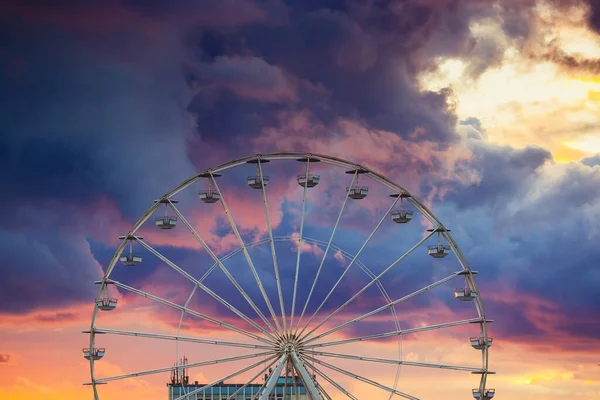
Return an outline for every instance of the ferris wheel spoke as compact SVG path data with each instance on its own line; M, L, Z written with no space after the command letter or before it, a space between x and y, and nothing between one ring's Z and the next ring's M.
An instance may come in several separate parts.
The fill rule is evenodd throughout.
M356 261L364 249L379 229L388 216L400 197L396 197L392 203L387 211L373 230L354 257L345 269L337 281L311 317L300 333L300 336L306 330L314 318L319 312L330 297L333 292L338 286L351 267ZM327 319L321 321L317 326L307 333L304 337L305 338L321 326Z
M269 368L273 365L275 364L276 360L271 361L266 367L261 370L247 382L233 393L227 397L227 400L230 400L235 398L237 394L243 390L250 384L257 379Z
M278 331L273 328L270 323L267 325L276 333L281 332L281 328L271 303L259 276L248 252L245 244L233 219L233 217L225 201L223 193L220 190L211 171L211 180L215 188L221 195L220 201L227 216L235 235L239 241L248 264L253 274L259 288L270 312L274 322L277 327Z
M408 394L389 387L372 380L333 365L309 356L304 356L308 359L323 366L362 382L369 384L378 388L397 395L410 400L419 400L418 398Z
M107 283L112 284L123 289L172 308L182 311L201 319L205 320L214 324L262 342L271 345L275 343L272 339L264 338L245 330L231 325L227 323L182 306L135 288L129 286L117 281L111 280L107 280Z
M437 364L418 362L414 362L402 360L388 359L348 355L346 354L322 352L308 350L306 352L316 356L320 356L343 359L371 362L379 363L400 365L416 367L421 367L439 369L445 369L461 371L481 373L485 371L480 368L453 365Z
M196 291L199 287L195 284L183 307L187 308ZM181 326L182 328L183 320L185 315L185 311L181 311L180 316L180 318L177 329L177 336L180 336ZM179 358L179 343L178 341L176 342L175 361L178 362ZM202 276L201 281L205 278L203 277Z
M369 335L347 339L335 341L304 345L305 348L312 348L334 346L363 341L387 338L432 330L441 329L468 324L483 323L484 321L480 318L474 318L470 319L439 324L394 331L379 334ZM494 321L487 320L488 323Z
M320 376L327 381L346 396L353 400L359 400L358 398L353 395L348 391L328 376L319 369L313 365L309 364L307 364L308 367L313 370L316 374Z
M427 286L401 298L390 302L389 303L340 325L323 333L306 340L305 343L309 343L329 335L342 329L357 323L362 320L394 306L428 291L453 279L460 274L457 272L432 284Z
M111 376L103 378L96 378L94 383L99 384L106 383L112 381L148 375L156 374L166 372L170 372L180 367L177 366L171 366L169 367L161 368L136 372L127 374ZM242 360L255 358L273 354L272 352L263 352L261 353L231 357L187 364L185 368L191 368L237 361ZM264 361L260 361L258 364L262 363Z
M209 254L214 261L219 267L223 273L227 276L230 281L262 320L273 333L277 332L254 302L242 288L222 262L215 254L182 214L172 203L170 203L174 211L187 228ZM245 250L243 246L241 250Z
M290 322L290 336L292 333L294 319L298 281L303 239L303 233L305 217L305 211L307 192L308 184L309 180L309 176L310 156L306 160L306 165L305 180L303 189L302 204L301 218L298 242L298 247L297 252L295 274L292 304Z
M332 246L332 242L340 221L348 199L349 195L349 191L347 191L341 208L331 234L318 269L310 290L304 305L302 312L298 321L294 335L296 335L300 326L300 324L304 316L319 277L329 250ZM358 174L358 170L353 174L353 178L351 182L349 187L353 186L355 181Z
M239 370L226 376L214 381L207 385L201 387L183 395L176 398L173 400L180 400L187 399L191 396L194 396L194 399L197 399L196 395L224 382L224 381L236 376L255 368L261 364L272 359L276 358L276 356L271 356L265 360L261 360L249 366Z
M275 345L269 346L237 342L223 341L211 339L205 339L193 337L152 333L135 331L127 331L110 329L96 328L93 330L95 334L110 334L128 336L176 341L181 342L191 342L203 344L222 346L245 348L268 350L272 351L277 348ZM92 331L86 330L82 333L89 333Z
M256 393L253 394L252 399L253 400L257 399L260 394L263 390L267 383L267 379L265 379L262 384L258 389ZM277 361L276 357L273 363L273 364Z
M153 248L142 240L136 237L136 241L153 254L198 287L217 301L265 335L272 338L274 340L278 340L271 333L265 330L239 310L221 297L203 284L202 282L196 279L160 253L160 252Z
M435 233L431 232L422 239L387 268L356 293L348 300L325 318L303 337L306 338L329 320L336 315L370 287L377 282L386 274L399 263L403 260L421 245Z
M320 392L323 396L324 398L328 400L332 400L328 393L325 390L318 382L315 382L315 385Z
M281 316L283 324L284 331L287 331L287 326L285 309L282 291L277 258L274 243L272 226L269 211L266 193L262 168L260 160L258 162L258 169L261 182L261 187L266 217L269 236L270 246L272 255L275 277L281 312Z

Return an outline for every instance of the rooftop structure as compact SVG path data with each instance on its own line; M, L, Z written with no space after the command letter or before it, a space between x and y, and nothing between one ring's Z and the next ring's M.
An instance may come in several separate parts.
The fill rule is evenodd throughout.
M258 397L273 370L269 368L269 374L264 374L263 383L226 383L222 381L208 388L204 391L197 391L208 384L206 383L199 383L198 381L190 382L186 367L188 359L184 357L179 367L172 372L171 376L171 380L167 385L169 393L168 400L173 400L183 395L194 392L196 393L190 395L187 400L215 400L226 399L237 392L233 399L240 400L249 400ZM294 374L293 376L279 376L270 397L277 400L292 399L308 400L309 397L300 377ZM284 392L286 395L284 399Z

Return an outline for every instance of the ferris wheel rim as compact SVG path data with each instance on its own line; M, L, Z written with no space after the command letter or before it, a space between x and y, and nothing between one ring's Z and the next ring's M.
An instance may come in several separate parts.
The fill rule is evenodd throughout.
M127 244L129 237L134 236L139 229L154 213L163 201L171 202L171 197L194 184L200 179L209 175L214 183L214 175L232 168L246 164L254 160L261 170L261 160L290 160L302 157L308 160L307 165L314 159L337 167L348 168L356 170L400 195L406 194L408 202L433 224L438 231L438 235L443 237L466 274L474 291L480 293L467 260L455 240L439 219L421 202L402 186L392 181L384 175L362 165L336 157L321 154L306 152L275 152L258 154L243 157L219 164L196 174L174 187L144 213L132 227L117 249L106 270L99 287L93 312L90 333L90 349L94 349L96 321L99 309L98 302L121 253ZM474 301L479 316L478 320L481 337L488 338L487 323L492 321L486 319L481 296L477 296ZM480 391L485 389L489 363L487 347L482 353L484 372L480 384ZM94 361L93 356L90 360L90 371L95 398L98 398L94 373ZM189 299L193 296L194 292L191 292ZM278 321L273 314L274 322ZM181 327L181 323L178 328L178 334ZM314 372L319 373L315 368ZM394 395L393 391L390 397Z

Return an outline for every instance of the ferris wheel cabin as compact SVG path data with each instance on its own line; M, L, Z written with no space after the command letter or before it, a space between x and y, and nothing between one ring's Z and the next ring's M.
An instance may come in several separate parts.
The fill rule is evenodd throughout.
M201 201L208 204L212 204L218 202L221 198L221 196L219 192L215 190L206 190L199 193L199 197Z
M155 220L155 224L158 228L167 230L175 227L177 223L177 217L173 216L164 216L160 217L156 217Z
M431 257L439 259L440 258L445 258L449 254L451 250L450 246L442 243L441 240L441 232L450 232L450 230L443 227L444 226L440 226L434 229L428 229L427 232L437 232L437 244L427 246L428 253Z
M311 188L315 187L319 183L320 177L319 175L313 175L309 174L307 180L306 174L302 174L297 176L297 181L300 186L304 187Z
M124 254L122 253L119 259L122 264L126 266L136 266L142 262L142 255L137 255L133 253L133 242L136 238L132 236L122 236L118 239L123 239L127 238L129 242L129 254ZM142 237L137 237L137 239L144 239Z
M117 300L118 299L114 298L103 297L97 301L98 308L103 311L110 311L116 308L117 304Z
M265 187L268 185L269 181L269 176L262 176L262 180L260 176L248 176L247 179L247 183L250 188L257 189L261 189L263 186L263 182Z
M481 337L471 337L470 340L472 347L477 350L483 350L483 349L491 347L493 343L493 338L487 338L487 341L485 338Z
M393 210L391 213L391 219L396 223L402 224L410 222L413 218L414 212L411 210L405 210L403 207L403 199L410 197L410 195L406 193L398 193L394 194L391 194L390 197L396 198L400 197L400 205L399 209Z
M85 359L90 360L92 359L96 361L101 359L104 355L105 353L105 349L103 348L95 348L89 349L91 348L84 348L83 350L83 354Z
M258 158L250 160L245 163L252 164L256 164L257 168L257 172L256 175L247 177L247 183L250 188L255 189L261 189L267 186L269 182L269 176L263 175L261 164L270 162L270 160Z
M363 199L367 197L368 191L368 187L355 185L356 186L353 186L347 187L348 196L352 199L357 200Z
M351 199L358 200L363 199L367 197L369 188L367 186L363 186L359 185L359 175L366 174L368 170L361 168L356 168L358 169L350 170L346 171L346 174L352 174L356 175L356 183L352 184L353 185L346 187L346 191L348 195Z
M493 398L495 394L495 389L490 389L486 390L482 393L479 389L473 389L473 396L475 399L482 400L489 400Z
M128 266L135 266L141 263L143 258L139 255L123 255L120 257L120 261L123 265Z
M168 230L174 228L177 223L177 217L175 216L169 215L168 210L169 212L169 203L176 203L179 201L175 200L165 199L164 199L154 201L165 205L165 211L164 215L155 217L155 225L160 229Z
M458 288L454 289L454 297L461 301L472 301L477 297L477 293L472 291L471 289L467 287L462 287L464 288Z
M428 248L428 253L431 257L436 258L443 258L447 256L450 252L450 246L442 244L438 244L436 245L429 245Z
M217 202L221 199L221 195L219 191L212 188L212 180L221 176L220 174L212 173L204 173L199 175L199 177L209 179L207 189L199 192L199 197L202 202L209 204L213 204Z
M411 210L405 210L402 209L398 210L392 211L391 216L392 220L397 223L407 223L411 221L413 217L413 211Z

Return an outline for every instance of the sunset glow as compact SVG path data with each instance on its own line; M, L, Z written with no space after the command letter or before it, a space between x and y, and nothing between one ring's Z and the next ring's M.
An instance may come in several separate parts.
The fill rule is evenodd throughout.
M390 398L389 386L418 399L467 399L480 384L497 391L495 399L588 400L600 399L600 122L600 3L590 0L472 0L308 1L206 0L175 2L85 1L44 3L11 0L0 3L0 151L3 217L0 226L0 261L0 400L92 400L94 378L101 399L168 400L169 369L184 356L192 363L208 362L189 370L190 382L210 383L255 363L259 365L225 382L262 382L269 365L263 351L293 367L292 353L301 358L309 375L320 369L358 399ZM142 256L142 263L127 266L114 255L123 239L142 216L148 217L132 239L131 255ZM98 288L110 265L108 289L99 297L118 300L114 309L94 312ZM89 329L106 354L91 365L81 352L90 345ZM351 398L318 374L315 380L333 400ZM287 333L292 313L300 335ZM171 221L177 221L174 229L159 229L160 221ZM211 363L215 359L246 356L250 358ZM334 368L344 368L366 379L349 376ZM158 210L145 214L161 198ZM397 360L403 361L396 383Z

